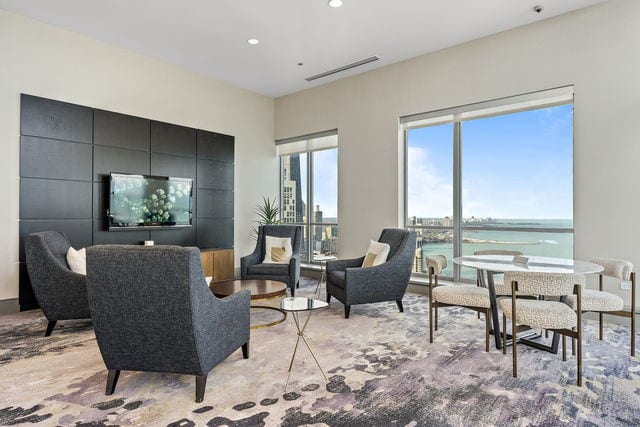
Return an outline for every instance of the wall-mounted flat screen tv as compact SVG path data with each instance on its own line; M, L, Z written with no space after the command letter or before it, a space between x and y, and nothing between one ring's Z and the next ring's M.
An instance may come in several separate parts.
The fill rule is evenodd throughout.
M143 227L161 228L190 227L192 223L192 180L187 178L166 177L128 174L110 173L110 187L108 215L109 230L139 229Z

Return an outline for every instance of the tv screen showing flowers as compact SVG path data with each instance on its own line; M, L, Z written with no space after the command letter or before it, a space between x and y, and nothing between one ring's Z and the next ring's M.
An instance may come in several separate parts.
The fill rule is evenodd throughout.
M186 227L191 226L192 218L191 205L192 199L192 180L187 178L165 177L110 173L110 192L108 216L110 230L128 228L153 227Z

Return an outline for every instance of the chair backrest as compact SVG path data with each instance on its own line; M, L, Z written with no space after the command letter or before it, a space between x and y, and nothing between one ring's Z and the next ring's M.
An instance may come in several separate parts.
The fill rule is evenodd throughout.
M173 246L138 246L104 245L87 248L87 280L89 303L97 340L106 365L110 369L173 372L198 372L199 366L194 327L196 319L205 313L197 313L202 301L213 299L219 303L208 289L203 273L198 249Z
M291 238L292 250L293 255L298 255L301 253L302 241L302 226L296 225L275 225L272 224L268 225L263 225L259 227L258 232L257 246L260 248L261 261L265 256L265 236L269 236L287 238L287 237Z
M380 236L378 240L381 243L385 243L390 246L390 250L388 255L387 260L392 260L396 255L400 253L402 248L409 243L409 239L411 235L411 232L407 230L398 228L386 228L382 230L382 231ZM414 244L412 249L415 249L415 244Z
M622 280L627 281L631 279L631 274L633 270L633 264L628 261L619 259L599 258L590 260L590 262L600 265L605 269L598 274Z
M433 268L433 274L437 275L441 275L443 271L447 266L447 261L445 255L430 255L425 258L427 268L429 269Z
M488 249L486 250L482 250L476 251L475 250L474 255L499 255L518 256L522 256L524 252L511 250L492 249Z
M504 277L504 284L511 286L513 281L517 281L517 291L521 295L563 296L573 294L575 284L584 286L585 278L583 274L561 273L531 272L505 272Z
M24 244L25 248L25 256L28 265L30 264L35 267L37 265L43 265L49 268L54 265L61 268L69 269L66 259L67 252L71 246L67 237L65 234L57 231L46 231L29 234L25 238Z

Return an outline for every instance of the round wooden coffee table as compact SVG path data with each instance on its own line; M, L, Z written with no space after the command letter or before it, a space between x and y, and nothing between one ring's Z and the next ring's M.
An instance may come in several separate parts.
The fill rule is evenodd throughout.
M279 299L286 295L287 285L283 282L268 280L251 279L249 280L232 280L214 283L210 283L210 289L216 297L223 298L245 289L250 291L251 295L251 301L265 301L275 299ZM251 329L257 329L276 325L284 321L287 316L286 312L278 307L274 307L263 305L256 305L252 304L250 308L259 309L265 309L278 311L282 314L282 318L269 323L251 326Z

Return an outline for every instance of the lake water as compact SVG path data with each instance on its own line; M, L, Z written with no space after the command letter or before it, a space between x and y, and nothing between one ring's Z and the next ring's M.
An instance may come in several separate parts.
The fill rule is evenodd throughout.
M523 252L525 255L573 258L573 233L526 232L522 231L499 231L490 229L479 231L463 231L462 255L472 255L475 251L491 249L514 250ZM500 219L497 223L487 226L504 227L553 228L572 228L572 220L511 219ZM423 260L428 255L438 254L447 256L448 266L443 275L448 276L453 276L453 241L444 242L426 242L422 245L423 253ZM476 274L474 269L462 268L461 277L474 280ZM441 233L442 237L448 233Z

